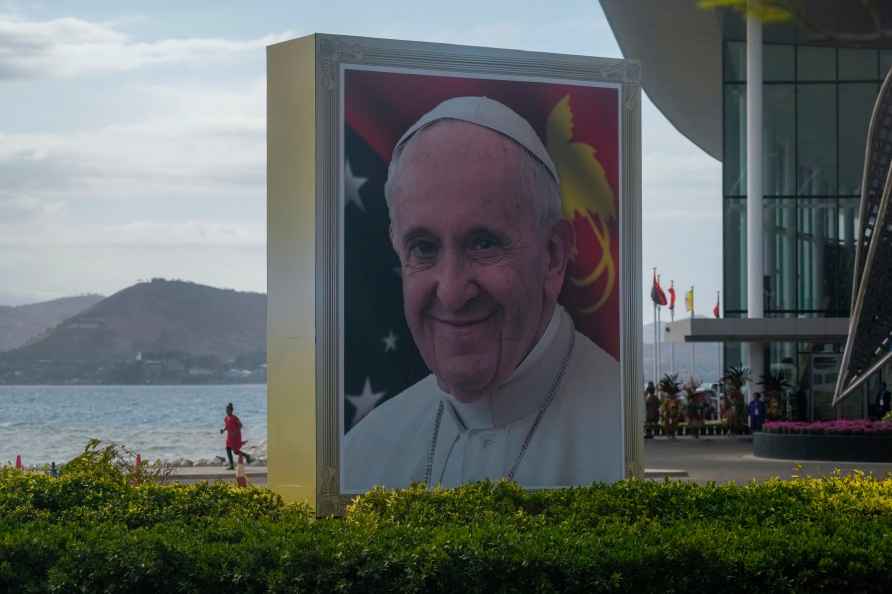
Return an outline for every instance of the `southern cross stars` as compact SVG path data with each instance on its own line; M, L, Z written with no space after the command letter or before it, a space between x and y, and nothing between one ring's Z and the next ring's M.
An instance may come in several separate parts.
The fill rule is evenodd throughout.
M359 192L362 187L368 180L369 178L359 177L354 174L349 160L346 160L346 169L344 177L344 189L347 206L351 203L355 204L362 212L366 211L362 198Z
M357 395L346 395L347 400L354 406L355 410L353 421L354 425L361 419L374 409L375 405L379 402L386 392L374 392L371 385L370 378L367 377L364 384L361 394Z
M398 336L391 330L388 334L380 340L384 343L385 352L395 351L397 348L397 344Z

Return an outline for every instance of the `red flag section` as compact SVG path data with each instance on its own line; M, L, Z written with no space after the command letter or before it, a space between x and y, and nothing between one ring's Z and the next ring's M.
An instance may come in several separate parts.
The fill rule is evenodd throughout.
M674 288L674 281L670 281L670 286L668 290L669 298L669 306L668 306L670 310L674 310L676 301L676 292Z
M654 272L652 288L651 293L651 298L654 303L659 306L663 306L667 305L668 301L665 293L661 287L658 279L655 272Z
M446 99L461 96L485 96L504 103L529 122L548 149L559 171L564 216L573 223L576 236L576 252L570 263L560 302L570 312L578 329L615 358L619 358L620 323L619 306L619 182L620 178L619 91L616 87L443 76L347 69L345 73L344 105L346 124L357 134L387 163L396 142L405 130L422 115Z

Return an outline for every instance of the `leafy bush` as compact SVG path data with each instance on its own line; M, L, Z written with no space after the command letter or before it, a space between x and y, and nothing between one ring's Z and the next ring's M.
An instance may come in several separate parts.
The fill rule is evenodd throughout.
M218 484L185 485L135 482L108 475L102 463L94 476L86 463L58 478L8 469L0 470L0 592L209 592L235 588L240 592L861 592L892 591L892 478L881 480L862 474L735 485L637 481L549 491L525 491L512 482L478 483L451 490L416 487L395 491L376 489L353 501L343 519L314 519L306 506L286 504L269 490Z
M65 464L58 470L62 476L84 475L94 478L100 476L113 481L133 482L137 483L150 482L162 483L168 481L173 470L172 466L163 463L159 460L151 464L146 461L141 461L134 452L119 444L112 443L104 444L101 440L91 439L81 454Z

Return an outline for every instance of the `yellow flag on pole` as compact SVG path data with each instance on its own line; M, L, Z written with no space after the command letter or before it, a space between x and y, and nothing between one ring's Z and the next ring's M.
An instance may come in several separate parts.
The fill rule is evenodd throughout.
M686 311L690 312L693 316L694 310L694 288L693 286L687 291L685 299Z

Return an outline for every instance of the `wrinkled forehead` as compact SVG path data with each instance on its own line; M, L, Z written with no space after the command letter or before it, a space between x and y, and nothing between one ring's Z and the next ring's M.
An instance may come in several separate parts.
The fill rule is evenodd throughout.
M524 168L532 166L521 147L496 132L464 122L446 121L435 124L419 132L418 138L406 147L395 171L390 205L391 233L396 237L412 235L419 229L438 236L462 236L483 230L500 231L507 235L525 234L538 228L537 210L532 185Z
M482 200L497 200L504 196L512 196L521 208L525 203L533 205L535 198L526 178L531 174L527 169L534 165L520 145L495 131L470 123L454 120L441 120L421 130L405 144L396 164L390 171L393 206L412 202L429 200L436 196L446 199L457 194L471 194Z

